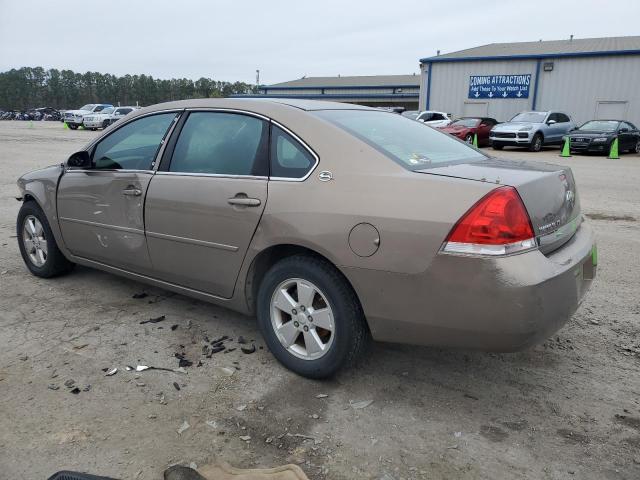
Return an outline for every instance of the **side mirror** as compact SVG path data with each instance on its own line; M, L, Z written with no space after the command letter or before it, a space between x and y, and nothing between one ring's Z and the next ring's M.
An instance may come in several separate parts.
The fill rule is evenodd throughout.
M548 120L547 123L548 125L552 125L556 123L558 123L554 120Z
M67 166L73 168L92 168L91 158L88 151L78 151L70 156L67 162Z

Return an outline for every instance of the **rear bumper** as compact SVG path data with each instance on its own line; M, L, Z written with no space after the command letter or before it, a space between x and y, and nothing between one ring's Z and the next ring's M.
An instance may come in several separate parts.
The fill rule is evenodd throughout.
M592 253L595 243L591 228L584 222L572 239L560 249L547 256L537 251L499 258L485 258L447 255L437 255L426 272L420 275L404 275L396 273L347 268L342 269L354 286L363 306L374 339L392 342L494 351L517 351L543 341L563 326L575 311L591 285L596 268L592 263Z

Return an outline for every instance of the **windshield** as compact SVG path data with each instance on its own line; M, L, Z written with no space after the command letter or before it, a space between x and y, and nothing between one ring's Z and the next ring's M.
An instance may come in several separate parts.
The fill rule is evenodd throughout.
M487 157L475 149L455 139L449 135L438 131L428 126L399 115L363 110L327 110L314 112L318 116L327 120L375 148L408 169L417 170L441 165L445 163L458 163L483 160Z
M401 115L407 118L413 119L414 120L418 117L419 113L418 111L406 111L401 114Z
M582 125L579 129L585 131L585 130L592 131L608 131L612 132L616 130L618 126L619 122L617 121L589 121Z
M114 111L114 107L107 107L101 111L101 113L108 114L113 112Z
M93 104L88 104L83 106L78 110L84 110L91 111L95 105Z
M481 119L473 118L466 118L464 119L460 119L453 122L452 122L451 126L475 127Z
M523 112L518 114L511 119L511 122L517 122L538 123L542 123L544 120L547 114L543 112Z

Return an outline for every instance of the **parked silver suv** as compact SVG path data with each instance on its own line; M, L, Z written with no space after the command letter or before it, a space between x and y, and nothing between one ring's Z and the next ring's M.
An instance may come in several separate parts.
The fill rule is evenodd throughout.
M577 126L570 116L562 112L544 111L529 111L519 113L508 122L496 125L490 132L490 141L494 149L499 150L506 146L515 146L526 147L531 151L540 151L544 145L562 144L562 137Z

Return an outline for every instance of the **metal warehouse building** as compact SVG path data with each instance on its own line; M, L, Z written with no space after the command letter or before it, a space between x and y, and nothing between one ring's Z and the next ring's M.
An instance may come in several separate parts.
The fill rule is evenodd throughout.
M373 106L382 106L403 107L408 110L417 110L420 90L420 76L414 75L348 76L326 77L308 77L267 86L259 86L260 95L248 95L254 97L271 96L285 98L299 98L338 101Z
M421 59L421 76L420 109L445 111L460 116L489 116L504 122L522 110L559 110L570 114L578 124L593 118L626 119L640 126L640 36L492 44Z

